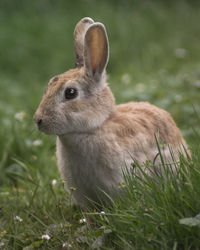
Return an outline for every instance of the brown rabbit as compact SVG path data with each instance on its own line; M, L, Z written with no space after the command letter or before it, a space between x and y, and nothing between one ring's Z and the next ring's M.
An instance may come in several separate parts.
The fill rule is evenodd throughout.
M76 68L59 75L50 80L48 87L36 112L34 118L39 130L47 134L53 134L57 135L57 151L58 165L62 178L66 183L68 189L73 188L72 196L75 202L83 206L88 205L88 199L98 201L105 198L102 191L104 191L113 197L119 188L120 183L123 183L123 170L126 166L130 170L134 158L141 166L145 166L145 161L154 162L151 169L161 172L162 170L161 157L155 157L158 153L158 149L155 137L162 146L162 153L163 157L166 162L172 162L171 151L173 149L174 159L178 160L179 152L185 153L184 149L189 151L180 131L171 117L168 112L146 102L132 102L116 106L114 98L112 93L106 82L106 74L105 69L108 61L109 49L107 34L104 25L100 23L95 23L91 18L83 18L76 26L74 34L74 41L76 57L75 62ZM145 171L150 174L150 171L146 167Z

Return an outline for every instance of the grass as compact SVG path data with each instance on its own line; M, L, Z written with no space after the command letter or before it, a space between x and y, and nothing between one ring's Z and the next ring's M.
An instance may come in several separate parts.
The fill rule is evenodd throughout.
M198 24L200 20L200 7L198 1L106 1L88 0L60 1L54 2L49 0L28 2L24 0L20 2L3 0L0 4L0 28L1 32L0 45L1 50L0 65L0 211L0 249L62 249L69 249L90 249L100 246L104 249L200 249L200 235L199 222L200 204L199 138L200 76L200 29ZM118 103L134 100L139 101L148 101L169 111L181 129L192 150L193 161L181 158L181 170L179 176L168 179L159 186L146 176L143 180L130 175L126 179L124 191L128 193L124 198L115 200L111 209L103 208L105 214L92 210L88 214L72 206L69 195L65 191L56 167L55 148L55 137L42 135L35 130L32 118L49 78L68 69L73 66L73 30L77 21L84 16L89 16L96 20L103 22L106 26L110 42L110 59L108 67L109 82ZM49 240L42 239L42 234L51 236ZM87 222L89 216L93 219L92 225ZM184 170L184 165L189 166L189 173ZM86 222L81 220L86 217Z

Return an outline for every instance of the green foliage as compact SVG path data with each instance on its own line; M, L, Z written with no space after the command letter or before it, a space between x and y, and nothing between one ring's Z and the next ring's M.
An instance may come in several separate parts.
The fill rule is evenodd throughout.
M121 249L198 249L200 245L199 234L200 236L199 219L199 209L200 205L199 198L199 186L200 180L199 161L181 158L180 159L180 168L177 174L168 170L166 177L153 175L154 178L147 176L141 166L135 166L140 169L142 178L135 176L133 172L126 173L124 190L125 196L114 201L113 208L109 210L105 208L105 212L108 221L101 221L102 224L107 226L113 233L112 241L115 241L116 245L121 247ZM167 167L163 164L163 168Z
M0 45L0 180L0 249L69 249L88 249L101 247L106 249L200 249L199 206L200 175L199 166L200 156L199 151L200 91L200 25L200 6L198 1L180 1L115 0L51 1L1 0L0 5L0 28L1 32ZM83 214L80 209L74 208L71 204L70 196L65 192L56 167L55 146L55 137L42 135L35 129L32 117L48 81L53 76L73 67L73 29L78 20L86 15L105 24L110 42L110 60L108 66L108 80L115 95L117 103L131 101L148 101L169 111L172 115L192 148L193 160L181 158L181 173L177 178L173 177L164 181L159 180L159 185L146 175L143 180L135 177L131 174L126 177L126 182L121 184L121 188L127 193L125 198L114 201L112 209L104 208L102 212L92 210L87 214ZM93 219L93 223L88 223L88 216ZM189 166L189 172L185 171L184 165Z

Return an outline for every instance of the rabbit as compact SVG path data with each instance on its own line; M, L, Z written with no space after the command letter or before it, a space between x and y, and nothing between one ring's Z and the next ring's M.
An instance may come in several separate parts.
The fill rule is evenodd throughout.
M56 150L58 166L59 171L67 189L71 191L71 195L74 203L86 208L91 201L98 202L106 202L107 196L114 197L120 192L120 186L124 181L124 172L125 168L132 169L134 160L138 162L141 166L145 166L145 162L151 162L150 167L145 167L145 170L150 176L152 171L162 172L162 159L158 155L158 142L162 147L162 158L167 162L178 161L180 152L184 154L189 154L189 150L187 145L174 121L168 112L153 105L147 102L131 102L124 104L116 105L114 97L106 81L106 67L108 62L109 52L109 45L106 30L103 24L98 22L94 22L91 18L85 17L79 21L74 30L75 64L75 68L54 77L49 81L47 89L38 108L35 113L34 118L37 128L42 132L46 134L53 134L57 136L56 143ZM174 153L172 158L171 149Z

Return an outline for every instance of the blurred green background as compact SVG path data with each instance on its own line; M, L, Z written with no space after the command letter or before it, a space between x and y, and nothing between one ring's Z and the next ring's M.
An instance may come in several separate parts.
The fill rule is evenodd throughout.
M101 226L101 223L92 229L85 228L88 242L84 242L83 226L78 222L83 216L80 210L74 211L70 201L70 196L65 191L56 166L55 147L55 136L46 136L37 131L32 118L50 78L67 70L74 66L73 33L75 25L82 18L87 16L105 24L110 42L110 60L107 68L108 76L108 81L118 103L133 101L148 101L170 112L192 149L199 144L200 101L200 2L193 0L93 0L36 0L32 1L22 0L0 0L0 248L11 249L61 249L66 240L73 245L73 249L88 249L82 247L87 245L89 250L92 242L96 241L106 228L112 228L112 217ZM140 212L142 204L130 200L129 205L134 203L136 209L132 209L133 215L136 210L141 215L136 217L136 225L130 217L124 217L123 210L116 228L114 236L110 238L110 245L112 249L121 244L132 244L126 237L127 232L133 233L136 238L135 244L147 249L154 247L148 237L153 237L164 245L160 249L176 249L193 245L199 246L198 230L183 229L179 224L178 218L195 216L199 210L197 199L199 192L199 179L194 169L194 178L188 180L180 195L180 189L174 189L174 196L169 193L169 197L174 197L175 211L173 206L167 199L166 192L160 194L159 204L155 204L155 210L161 206L156 224L152 224L151 219L146 224L147 218ZM199 151L197 147L197 155L193 150L198 174ZM42 235L50 233L52 237L50 241L41 240ZM162 202L165 198L168 206L163 208ZM152 207L152 202L145 204L145 208ZM162 232L158 224L164 221ZM139 188L146 194L145 185ZM127 204L123 202L123 206L126 208ZM191 192L187 192L187 186ZM171 191L171 182L169 186Z
M24 170L16 163L16 159L24 162L40 173L42 179L48 179L58 176L54 154L55 150L55 137L42 135L36 131L32 117L39 103L47 83L50 78L73 67L74 63L73 40L73 31L76 24L82 17L89 16L95 20L103 23L106 27L110 43L110 59L107 70L109 76L108 81L114 93L117 103L132 101L148 101L165 109L171 113L190 145L197 143L193 128L198 129L199 121L198 115L200 100L199 96L200 86L200 3L196 1L154 1L144 0L138 1L124 0L86 0L80 1L76 0L70 1L37 0L33 1L1 0L0 5L0 172L0 186L17 185L17 178L22 175Z

